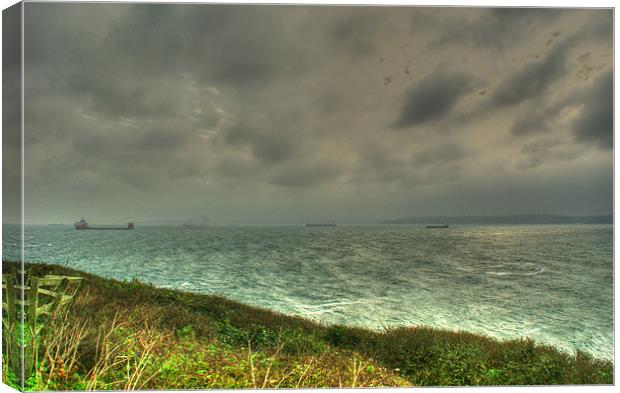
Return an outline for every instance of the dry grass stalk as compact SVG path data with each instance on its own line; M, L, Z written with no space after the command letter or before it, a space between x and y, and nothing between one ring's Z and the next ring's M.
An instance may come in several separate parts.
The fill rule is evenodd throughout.
M84 320L69 319L67 310L55 313L50 320L49 326L41 340L43 349L42 353L43 357L38 371L41 375L43 369L48 368L46 385L49 385L54 377L65 378L69 376L77 367L79 358L79 347L82 341L87 336L87 327L90 321Z
M351 387L354 388L361 373L363 369L364 365L361 360L358 363L356 356L354 356L353 359L352 376L352 380Z
M118 311L116 311L108 331L104 336L100 335L97 339L95 357L97 360L94 366L89 372L87 376L88 382L86 385L86 390L93 390L97 389L99 378L110 369L121 363L120 361L112 361L114 353L122 346L122 342L111 343L111 338L118 327L122 326L122 324L117 322L118 316Z
M127 361L127 378L124 390L134 390L142 388L149 381L159 372L159 369L157 370L142 382L139 388L138 384L142 378L148 364L147 360L150 356L153 348L156 343L156 341L152 339L151 334L147 334L149 335L146 337L139 336L138 339L141 349L141 353L138 359L134 357L125 357ZM131 360L133 360L133 368L130 367ZM153 333L149 330L148 333Z
M269 365L266 371L266 373L261 388L265 388L269 380L268 380L271 369L275 361L283 347L284 347L284 343L280 342L277 347L277 348L275 352L269 359Z
M251 340L248 340L248 359L250 366L251 376L252 380L253 388L257 388L256 382L254 365L251 344Z
M118 310L107 332L97 340L96 357L97 361L89 373L88 378L87 390L98 389L102 378L111 371L123 366L125 373L125 378L105 385L121 390L132 390L141 389L160 372L159 368L147 377L146 373L149 363L149 359L153 354L155 346L160 340L161 336L156 329L151 327L149 323L152 315L145 315L142 324L142 328L134 332L121 337L115 337L115 333L129 325L128 321L118 322Z

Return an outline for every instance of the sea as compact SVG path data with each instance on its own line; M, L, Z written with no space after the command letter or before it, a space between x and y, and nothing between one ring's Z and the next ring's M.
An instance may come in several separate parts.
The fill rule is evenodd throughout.
M327 324L341 324L378 329L416 325L473 332L501 339L528 337L541 344L548 344L570 353L580 349L600 358L613 359L613 225L572 225L452 226L446 229L430 229L415 225L340 226L332 227L280 226L136 226L136 230L114 231L78 231L69 225L25 226L25 260L63 265L119 280L137 279L161 287L208 294L219 294L244 303L315 320ZM18 227L4 226L3 259L18 259Z

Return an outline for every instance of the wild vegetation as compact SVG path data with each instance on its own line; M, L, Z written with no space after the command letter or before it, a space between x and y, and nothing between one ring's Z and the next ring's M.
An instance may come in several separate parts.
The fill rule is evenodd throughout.
M343 387L481 385L613 384L613 363L607 360L595 359L583 352L570 354L524 339L501 341L470 333L441 330L423 326L388 329L382 332L343 326L325 326L304 318L294 317L238 303L219 296L204 295L159 288L136 281L122 282L103 278L60 266L30 263L27 267L32 275L54 274L85 277L86 281L71 308L58 313L49 319L39 338L36 372L25 381L26 390L163 389ZM3 382L18 388L20 383L8 366L3 352ZM18 264L3 261L3 273L16 271Z

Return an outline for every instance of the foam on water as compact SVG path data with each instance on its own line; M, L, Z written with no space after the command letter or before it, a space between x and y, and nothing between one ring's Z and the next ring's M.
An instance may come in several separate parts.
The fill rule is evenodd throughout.
M539 274L544 273L545 270L543 266L537 270L532 272L505 272L487 271L486 273L487 275L502 276L531 276Z
M357 325L376 329L417 324L476 332L503 339L527 336L570 352L580 348L600 357L613 358L613 229L611 225L558 225L554 226L465 226L436 231L414 226L337 227L321 228L295 227L210 227L206 228L138 227L132 231L76 231L70 226L33 226L26 229L26 260L61 264L115 279L137 279L162 287L223 295L242 302L294 315L301 315L321 322ZM18 235L5 226L4 259L18 259Z

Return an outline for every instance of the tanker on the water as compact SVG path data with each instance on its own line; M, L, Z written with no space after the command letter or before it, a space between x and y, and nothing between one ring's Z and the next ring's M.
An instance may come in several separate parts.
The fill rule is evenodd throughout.
M90 226L84 218L79 221L74 223L75 229L78 230L131 230L135 228L133 222L129 222L126 227L122 226L98 226L94 227Z

